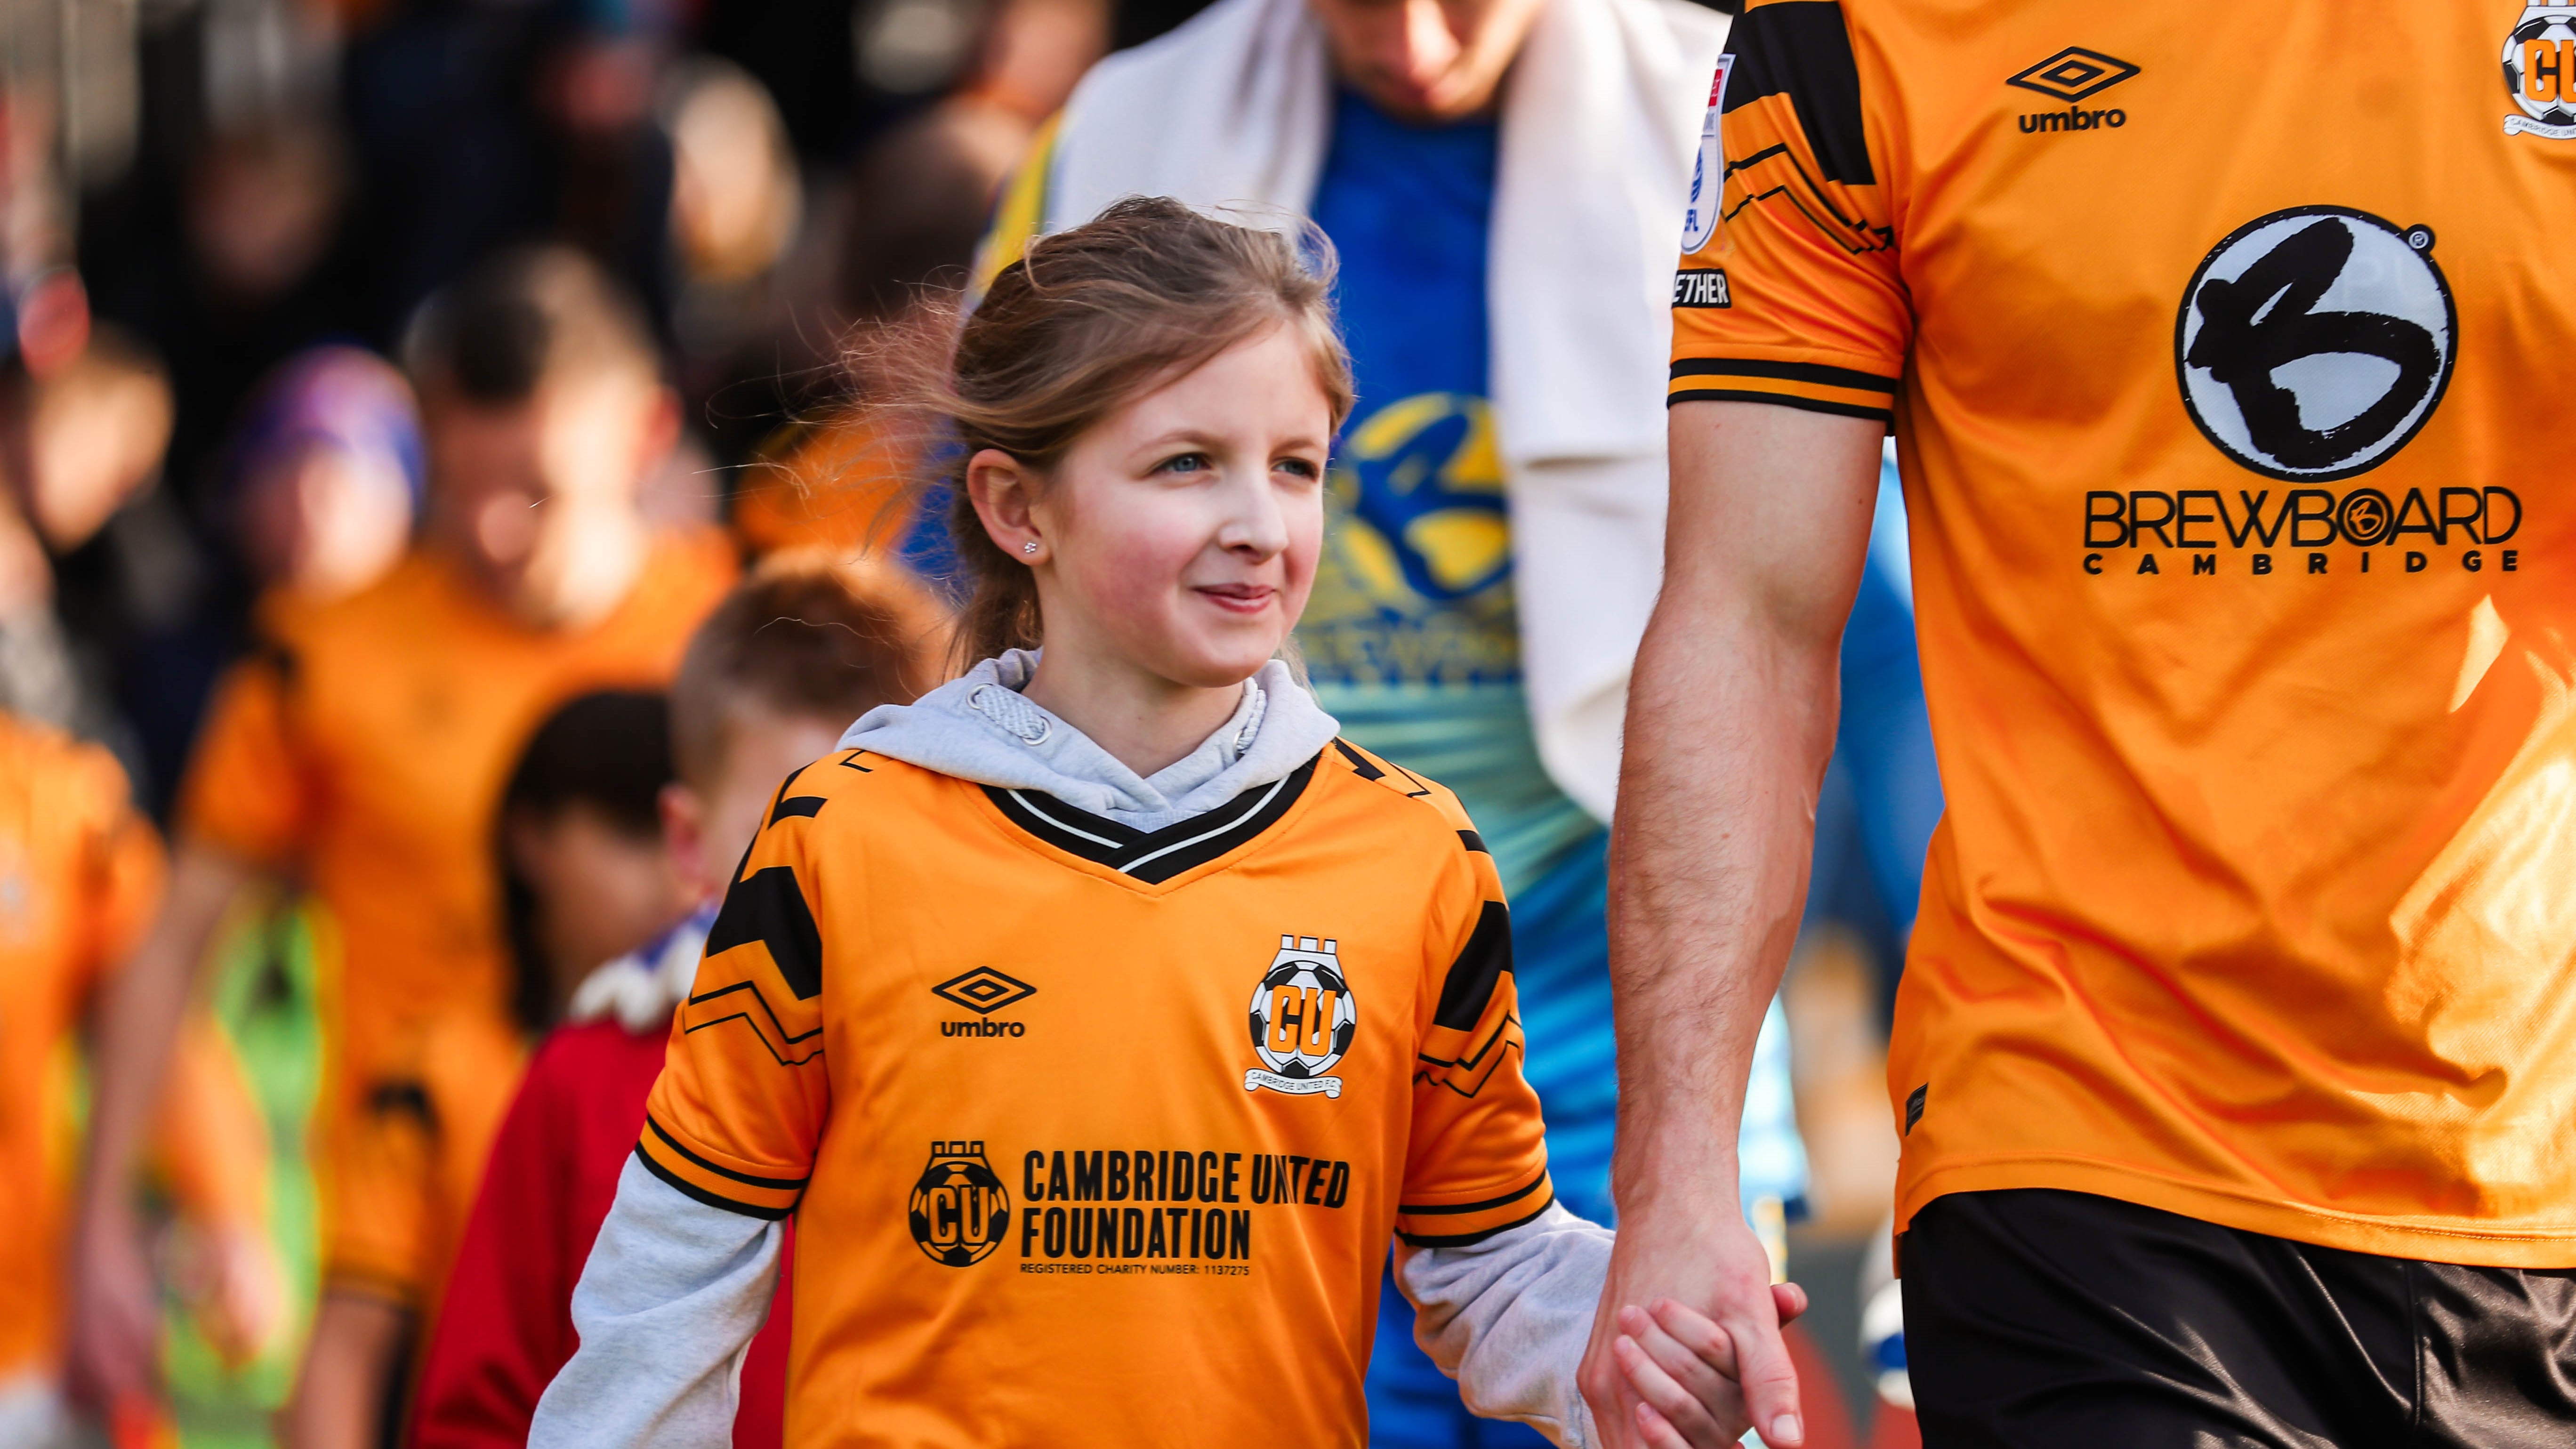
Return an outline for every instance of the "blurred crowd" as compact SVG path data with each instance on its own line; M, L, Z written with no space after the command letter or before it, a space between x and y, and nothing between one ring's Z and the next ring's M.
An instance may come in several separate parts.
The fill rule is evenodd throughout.
M429 1334L441 1299L505 1315L503 1277L580 1268L576 1249L473 1243L484 1144L542 1155L552 1132L633 1142L626 1109L506 1136L525 1046L557 1023L667 1021L720 883L782 773L822 751L860 709L920 693L943 660L937 574L850 561L867 551L924 559L893 488L906 460L851 414L853 340L963 286L1008 182L1093 61L1186 20L1193 0L0 0L0 813L63 840L53 858L0 856L0 941L11 969L64 940L54 976L12 980L0 1031L0 1204L0 1444L359 1444L409 1421L403 1387L442 1370ZM1838 762L1826 794L1815 917L1848 921L1877 971L1859 1015L1882 1019L1938 794L1923 757L1900 548L1864 594L1846 675L1894 671L1902 741ZM1528 879L1569 872L1567 918L1598 941L1601 824L1549 785L1526 738L1498 769L1538 781ZM1421 597L1512 605L1499 526L1424 533ZM638 1027L538 1066L530 1082L652 1075ZM521 1334L517 1359L450 1363L453 1381L541 1390L552 1320ZM1467 460L1492 452L1481 397L1418 423ZM1441 467L1458 519L1500 507L1501 482ZM419 1421L419 1442L476 1442L477 1389L450 1400L464 1427ZM1328 701L1346 721L1398 707L1345 678ZM430 1009L472 976L507 1015ZM1597 1157L1608 1154L1607 1015L1589 1006L1600 1040ZM816 660L849 676L836 693L798 694ZM1767 1210L1797 1215L1803 1158ZM1442 718L1473 734L1491 701Z
M411 1112L426 1142L488 1143L518 1075L519 1028L564 1021L580 977L670 931L707 889L664 845L664 789L675 784L662 692L694 627L746 562L785 553L797 612L866 626L886 589L811 567L812 549L845 559L884 515L842 416L852 333L962 284L1000 184L1113 31L1149 34L1186 15L1113 14L1104 0L533 0L76 0L0 6L0 792L25 836L0 863L0 923L13 1003L2 1020L8 1327L0 1332L0 1444L360 1442L343 1431L394 1415L482 1164L405 1164L400 1134L350 1128L349 1093ZM260 748L308 749L320 724L245 719L270 661L316 688L264 697L280 713L404 683L400 663L475 643L482 612L590 640L546 658L475 655L455 671L489 697L408 700L430 768L387 787L480 802L499 795L512 822L429 820L501 882L405 879L455 864L377 855L355 899L426 895L425 915L333 913L311 846L350 784L259 769ZM471 975L478 954L514 973L517 1020L504 1035L383 1008L374 1045L334 1045L322 1025L344 981L386 977L377 938L420 931L470 943L423 969ZM345 678L298 624L402 583L415 540L443 532L484 574L461 589L426 579L359 648L381 672ZM149 1021L125 1057L162 1085L134 1111L103 978L133 954L127 996L188 1002L163 1070ZM329 1259L329 1214L373 1222L386 1313L323 1286L356 1281L366 1244ZM92 1213L74 1232L85 1116L103 1135ZM782 746L799 762L826 747L866 696Z
M422 299L497 250L551 242L586 254L641 307L684 424L646 486L653 518L723 520L778 473L750 466L841 387L833 362L850 326L904 307L918 286L961 280L999 181L1111 35L1106 0L766 0L721 4L570 0L504 5L428 0L184 0L142 4L9 5L6 91L0 115L0 346L9 349L5 422L12 499L0 560L0 701L109 744L153 808L166 810L216 671L242 648L252 601L267 586L349 593L392 559L420 501L419 455L400 382L365 385L357 352L330 363L312 350L337 346L393 358ZM766 545L808 525L755 498L746 525Z

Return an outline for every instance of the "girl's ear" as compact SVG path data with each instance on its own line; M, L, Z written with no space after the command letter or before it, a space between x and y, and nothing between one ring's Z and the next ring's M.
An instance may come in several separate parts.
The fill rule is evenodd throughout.
M965 470L965 488L989 539L1006 557L1033 565L1047 557L1049 541L1043 536L1034 513L1036 477L1023 463L998 449L982 449L969 460Z

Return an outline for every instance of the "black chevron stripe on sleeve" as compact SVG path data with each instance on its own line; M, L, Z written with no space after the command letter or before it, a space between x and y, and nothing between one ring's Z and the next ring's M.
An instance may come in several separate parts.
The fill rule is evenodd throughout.
M1447 973L1433 1019L1435 1026L1471 1032L1483 1016L1501 976L1512 970L1512 950L1508 911L1502 902L1485 900L1477 923L1461 953Z
M756 940L765 944L784 981L801 1001L817 997L821 984L821 943L818 929L791 868L772 865L736 882L729 890L708 935L704 952L711 957Z

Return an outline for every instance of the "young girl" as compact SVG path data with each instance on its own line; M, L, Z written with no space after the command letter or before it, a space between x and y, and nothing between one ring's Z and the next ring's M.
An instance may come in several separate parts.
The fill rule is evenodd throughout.
M941 404L962 438L953 534L976 582L963 629L981 663L912 706L878 708L781 788L716 920L636 1149L573 1303L581 1346L539 1405L532 1445L721 1444L733 1409L732 1371L768 1300L781 1218L799 1220L787 1438L789 1445L1359 1445L1367 1435L1362 1383L1389 1235L1425 1342L1477 1409L1580 1444L1590 1429L1573 1382L1606 1266L1609 1235L1553 1205L1537 1101L1523 1081L1506 912L1488 854L1447 792L1348 745L1276 656L1300 612L1317 562L1328 451L1352 399L1327 290L1283 239L1138 199L1041 243L1000 275L959 336Z

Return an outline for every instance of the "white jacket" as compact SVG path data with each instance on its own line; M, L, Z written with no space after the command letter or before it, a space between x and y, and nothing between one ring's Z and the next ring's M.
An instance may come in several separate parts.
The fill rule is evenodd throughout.
M1727 18L1680 0L1547 0L1503 93L1489 270L1492 400L1509 489L1524 671L1540 756L1559 788L1606 821L1615 793L1626 682L1659 586L1666 490L1664 397L1669 354L1669 289L1701 117ZM1041 199L1020 222L1046 233L1078 224L1126 195L1165 195L1206 207L1301 216L1311 199L1329 142L1332 83L1324 39L1304 0L1221 0L1175 32L1100 62L1078 86L1059 124ZM996 236L1015 255L1018 237Z

